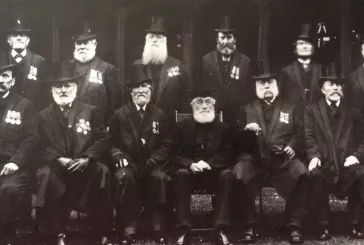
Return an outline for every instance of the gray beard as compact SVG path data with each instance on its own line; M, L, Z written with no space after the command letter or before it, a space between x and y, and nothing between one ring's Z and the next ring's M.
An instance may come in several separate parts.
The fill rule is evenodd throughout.
M70 93L68 97L61 97L56 94L57 93L52 93L53 98L56 104L60 106L65 106L71 103L75 100L77 92L77 90L74 90L76 91Z
M215 112L216 111L212 110L209 112L205 112L195 111L193 112L193 116L196 122L200 123L201 124L205 124L213 122L215 118Z
M78 53L75 49L74 54L74 59L80 62L80 63L84 63L88 62L94 58L96 54L96 50L94 49L89 51L85 54L82 54Z
M144 48L142 57L142 61L144 65L153 64L159 65L160 64L164 64L168 56L167 44L166 43L161 46L157 47L152 47L146 44Z

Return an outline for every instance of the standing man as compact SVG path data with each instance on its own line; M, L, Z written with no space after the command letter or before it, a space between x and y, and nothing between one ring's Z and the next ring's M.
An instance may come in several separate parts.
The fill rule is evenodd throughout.
M28 100L18 95L15 91L11 89L15 84L16 80L16 69L18 65L14 64L10 64L4 59L0 59L0 116L1 120L0 125L0 217L0 244L13 244L16 234L16 228L20 221L22 222L26 215L30 216L31 206L31 187L30 166L32 162L33 153L38 141L35 111L34 105Z
M30 39L29 35L31 30L26 28L22 20L17 19L13 25L8 31L7 41L11 49L5 54L11 63L20 65L16 76L16 83L13 89L20 95L33 102L36 107L37 111L39 111L48 105L50 101L50 96L47 96L46 89L43 84L45 76L45 62L44 58L28 49Z
M177 210L177 223L178 235L176 244L181 245L189 244L189 234L192 224L190 205L192 191L198 183L208 189L214 191L216 199L216 204L214 208L214 244L223 245L231 244L228 239L226 233L230 225L231 217L231 206L233 175L231 168L233 162L231 157L232 151L232 132L229 126L221 122L216 118L214 109L216 101L212 96L212 90L201 90L197 91L193 91L191 106L193 110L193 117L177 123L177 133L175 145L175 154L172 158L176 170L174 178L174 186L176 198Z
M164 18L157 16L159 17L152 17L152 22L150 27L146 31L145 44L142 56L143 57L133 63L133 69L146 69L148 77L153 78L153 88L151 100L157 107L162 109L166 114L171 123L174 123L175 111L180 111L182 108L184 95L186 90L188 87L188 80L184 65L177 59L168 54L166 31L164 24Z
M349 88L346 89L347 94L346 99L348 99L351 105L352 105L358 108L363 112L364 112L364 62L363 64L364 58L364 43L362 43L361 47L362 61L359 66L354 71L350 73L350 80Z
M251 103L242 108L241 115L242 121L240 132L247 130L255 132L258 136L259 143L258 156L251 153L244 153L239 156L239 161L234 168L234 173L237 180L236 190L242 212L248 222L248 226L243 236L243 241L248 242L252 242L256 237L256 217L254 203L255 198L262 186L265 179L268 179L280 195L286 199L286 226L290 242L294 244L299 244L303 243L303 237L301 231L302 220L306 213L307 177L308 170L299 158L300 153L303 149L303 136L302 119L295 106L286 102L279 97L279 87L275 75L270 72L268 64L263 64L257 75L253 77L255 81L257 99Z
M112 209L110 193L110 174L108 169L102 162L102 157L110 148L107 138L107 131L102 113L96 107L77 101L77 78L73 76L73 68L68 64L60 66L55 66L53 80L48 82L50 86L54 102L38 114L38 125L41 142L41 148L37 155L40 166L37 172L36 201L37 215L44 214L56 235L55 239L58 244L65 244L66 240L65 229L65 222L69 215L68 207L91 215L93 232L99 240L99 244L109 244L107 235L112 225Z
M111 151L114 162L118 168L115 174L113 182L115 191L114 198L117 214L117 227L123 238L121 244L125 245L130 244L134 244L136 236L138 219L142 205L151 211L152 219L152 225L154 240L159 244L165 244L167 241L164 233L167 207L167 200L168 186L171 181L171 177L167 173L167 159L169 158L173 145L173 139L170 125L165 113L151 102L152 90L152 79L148 78L143 71L133 74L132 80L128 86L130 90L132 100L126 105L116 111L114 116L111 121L109 133L112 139L113 147Z
M85 74L78 83L78 93L77 95L79 100L84 103L96 106L104 115L105 120L107 122L116 109L120 107L122 103L121 94L121 86L119 86L116 67L102 60L96 55L97 41L97 36L92 31L87 21L84 21L82 27L82 31L78 32L73 38L75 44L74 57L71 61L74 67L75 72L75 76L79 76Z
M314 211L317 212L318 231L318 240L326 240L330 239L329 223L329 193L333 192L339 197L349 196L348 209L351 226L350 235L354 238L363 238L362 224L358 223L362 217L364 198L364 168L363 164L364 156L364 120L363 116L358 109L346 104L343 100L344 92L343 94L344 81L338 77L334 65L323 66L321 78L319 80L319 85L324 96L325 97L316 102L311 104L306 108L304 121L305 127L306 152L308 157L312 188L309 193L311 197L311 205ZM358 207L360 212L355 212Z
M237 51L236 43L235 30L231 26L230 19L227 15L220 18L220 27L215 29L216 35L217 49L205 55L202 60L203 64L202 79L202 88L210 89L213 88L218 90L217 95L217 104L215 108L217 112L222 111L223 113L224 122L232 126L235 126L239 107L246 104L252 100L253 96L248 91L250 75L249 69L250 63L250 58L243 54Z
M317 101L321 96L321 92L318 84L318 80L321 71L320 66L312 60L314 53L314 47L313 42L314 40L310 24L305 24L301 26L301 31L293 45L297 59L291 64L283 68L280 73L281 90L282 90L281 95L283 100L297 106L302 112L306 104Z

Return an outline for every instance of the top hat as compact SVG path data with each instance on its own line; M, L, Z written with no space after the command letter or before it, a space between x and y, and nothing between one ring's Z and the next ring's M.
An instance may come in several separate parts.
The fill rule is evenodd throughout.
M344 81L344 79L340 79L342 78L338 75L339 73L339 68L337 64L333 63L328 63L330 64L322 65L321 68L321 75L319 78L318 83L319 81L319 86L322 87L322 86L325 81L329 81L333 82L337 84L343 85Z
M76 42L86 41L91 39L95 39L97 36L92 30L90 26L88 21L83 21L80 27L73 37L73 40Z
M153 79L147 76L147 67L143 65L139 64L137 65L133 65L131 75L131 80L126 83L128 89L132 89L140 86L141 84L146 83L152 84Z
M31 29L26 28L24 25L23 21L19 18L15 19L17 20L14 20L12 24L10 29L6 30L10 33L27 33L31 31Z
M149 28L145 30L145 32L150 33L165 33L166 31L164 23L164 18L160 16L152 16L152 20L151 24Z
M7 59L6 55L3 53L1 53L0 58L0 71L1 73L5 71L10 70L13 72L16 72L19 64L21 63L16 63L12 64L9 59ZM14 78L14 75L13 76Z
M256 69L252 78L255 80L258 80L267 79L271 78L275 76L275 73L272 73L270 67L269 61L268 60L258 61L257 64Z
M235 31L235 29L231 27L231 21L229 16L226 15L220 16L219 22L220 20L220 25L218 29L215 29L216 32L231 32Z
M299 40L305 40L311 42L313 41L313 29L311 25L312 24L303 24L302 26L301 24L301 29L299 34L296 39Z
M73 83L77 83L79 82L79 78L85 75L86 74L83 74L79 76L75 76L75 69L74 64L73 64L69 62L56 62L51 65L50 79L47 82L48 85L53 86L64 84L72 82Z

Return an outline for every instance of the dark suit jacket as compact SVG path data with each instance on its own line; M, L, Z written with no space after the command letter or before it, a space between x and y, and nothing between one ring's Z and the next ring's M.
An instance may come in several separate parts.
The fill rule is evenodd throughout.
M346 89L347 93L345 93L345 97L348 99L349 103L355 107L359 108L363 113L364 111L364 71L363 64L362 64L356 69L350 73L350 82L347 87Z
M116 109L118 109L122 104L121 92L121 88L118 82L117 72L116 68L112 65L103 61L100 58L96 57L89 63L89 69L88 73L80 78L83 80L82 87L79 86L78 91L78 97L81 102L88 104L93 105L97 107L104 113L106 122L108 121ZM90 73L91 69L95 70L102 73L102 84L95 82L90 81ZM71 63L75 64L76 60L71 60Z
M93 106L76 101L74 101L69 113L68 120L64 118L63 114L59 106L54 103L38 113L38 128L42 146L39 155L40 160L44 163L50 163L59 158L60 157L66 157L74 159L84 157L88 157L94 160L100 160L103 155L109 150L109 145L107 137L107 130L105 126L103 117L98 108ZM89 124L89 128L83 127L87 123ZM85 123L82 125L82 119Z
M329 181L335 183L339 177L342 178L342 190L346 190L355 180L357 176L364 174L364 166L362 165L364 160L364 118L358 109L341 103L339 107L338 124L335 136L332 132L327 111L325 98L318 101L318 102L308 105L305 111L305 116L304 120L305 128L305 136L307 157L309 161L317 156L321 161L321 167L317 168L318 173L323 175ZM354 156L360 161L361 165L353 165L348 168L344 168L345 159L350 156Z
M310 87L309 91L305 94L305 88L303 80L304 72L301 64L296 60L291 64L285 67L280 71L279 78L282 99L294 105L299 106L303 110L306 105L312 102L316 101L322 97L322 93L318 84L318 79L321 74L321 65L311 61L311 70L309 75Z
M20 95L29 100L35 105L37 111L39 111L46 107L50 102L51 96L48 90L49 88L44 84L47 74L47 67L44 58L37 54L36 54L29 50L27 50L27 53L23 60L19 65L19 69L17 71L15 83L13 90ZM29 78L30 66L37 68L37 72L35 80ZM11 55L11 51L7 51L6 57L12 63L16 64L16 62Z
M185 92L188 88L189 84L187 79L188 79L185 67L179 60L172 57L168 56L165 62L162 66L159 77L158 86L158 90L154 90L152 97L155 100L151 102L165 112L168 118L171 122L175 120L174 119L175 111L181 111L183 103ZM152 71L150 66L146 66L148 77L153 78ZM170 70L176 68L177 66L179 71L178 75L170 75ZM133 63L133 66L143 66L141 58Z
M152 104L148 104L146 108L143 121L141 120L134 102L130 102L116 111L111 121L109 134L113 145L112 153L119 151L121 151L129 164L131 164L135 171L139 171L149 159L153 160L159 167L165 169L164 167L166 164L173 146L173 139L169 123L164 112ZM144 146L141 139L145 139L145 144Z
M0 157L10 158L9 162L13 162L21 167L32 161L33 153L38 143L36 116L36 112L33 103L13 92L11 92L5 102L6 103L6 107L4 115L0 123ZM20 113L20 124L12 123L8 120L8 111L15 111Z
M206 159L200 159L206 161L210 165L212 169L223 169L232 165L232 132L229 126L215 119L215 121L210 124L200 125L199 126L205 127L208 133L207 139L209 139L205 149ZM194 149L197 131L198 130L197 123L193 118L190 118L177 123L177 134L175 138L175 151L173 157L173 162L175 165L176 169L183 168L188 168L194 162L193 160Z
M202 80L201 87L207 89L214 88L218 90L217 95L217 100L216 111L222 110L224 115L224 122L230 125L235 125L238 111L240 106L244 105L252 101L254 97L252 92L254 91L251 86L250 77L250 58L240 52L236 52L233 56L230 66L230 73L234 67L239 67L239 75L238 79L229 77L230 78L227 84L223 80L222 74L219 63L220 58L217 49L205 55L202 60L203 64Z

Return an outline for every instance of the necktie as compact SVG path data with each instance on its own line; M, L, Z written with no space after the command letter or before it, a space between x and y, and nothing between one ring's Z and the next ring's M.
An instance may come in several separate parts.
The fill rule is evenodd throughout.
M337 112L338 107L337 106L335 102L331 102L330 107L332 108L333 114L336 114Z
M67 119L70 111L70 106L65 106L64 108L63 106L63 111L62 112L64 117Z
M141 107L138 112L139 112L139 117L140 115L141 120L143 120L145 111L143 111L145 110Z
M18 54L14 56L14 60L18 63L22 61L23 60L23 56L19 54Z

